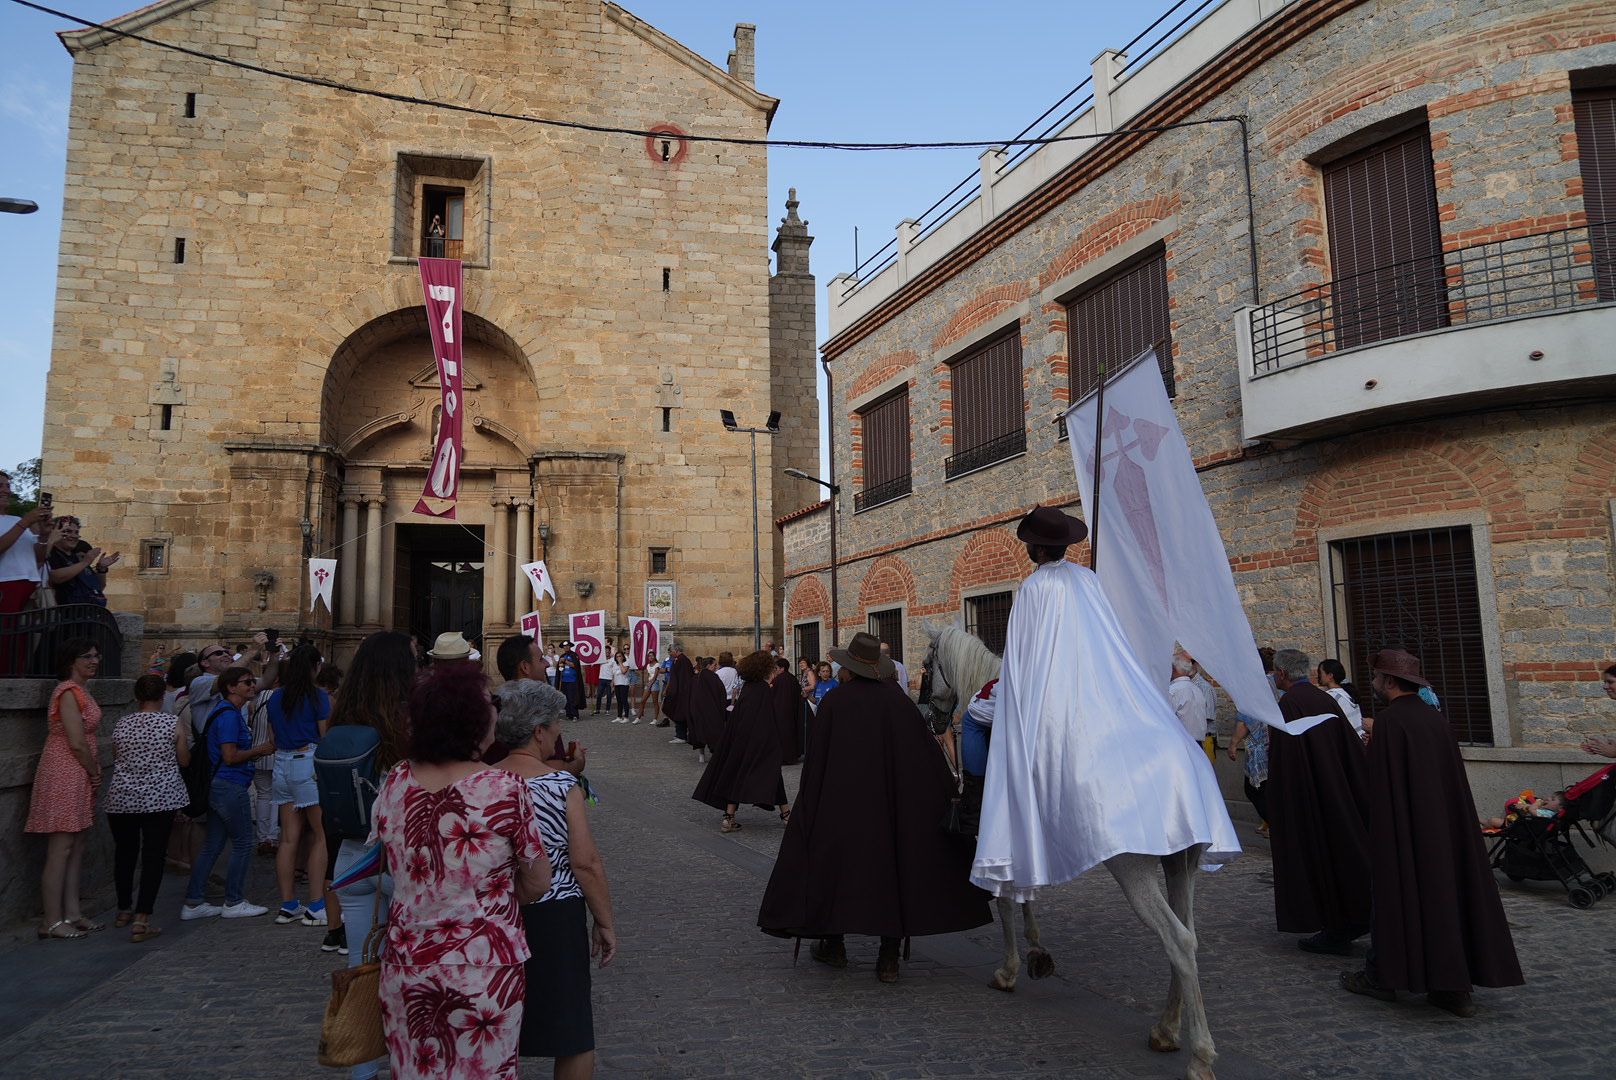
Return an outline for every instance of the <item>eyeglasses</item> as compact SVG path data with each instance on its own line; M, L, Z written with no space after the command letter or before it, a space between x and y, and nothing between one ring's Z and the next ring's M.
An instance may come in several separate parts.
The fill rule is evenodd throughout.
M228 654L226 650L220 649L218 651L205 653L204 653L200 661L205 662L215 657Z

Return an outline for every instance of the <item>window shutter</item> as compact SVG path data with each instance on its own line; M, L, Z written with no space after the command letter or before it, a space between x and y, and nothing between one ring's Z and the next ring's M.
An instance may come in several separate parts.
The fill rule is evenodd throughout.
M1448 324L1446 283L1428 127L1421 126L1339 160L1324 169L1324 189L1331 261L1333 316L1339 349L1439 328Z
M1097 388L1100 368L1112 374L1146 350L1155 347L1168 397L1176 396L1172 354L1165 253L1160 249L1113 275L1068 304L1068 345L1069 401L1077 402Z
M1616 87L1573 92L1574 125L1578 140L1580 169L1583 182L1585 213L1590 226L1590 236L1598 298L1603 301L1616 300Z
M954 452L945 464L945 475L952 477L1025 451L1025 428L1021 337L1018 328L962 357L951 365L952 438Z
M863 490L855 495L855 510L861 510L909 493L911 458L908 392L904 389L862 411L860 415L862 440L864 481Z

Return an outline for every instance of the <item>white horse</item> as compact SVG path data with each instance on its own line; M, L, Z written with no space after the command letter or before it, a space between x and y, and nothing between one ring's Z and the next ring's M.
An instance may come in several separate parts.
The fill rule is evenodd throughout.
M1186 1071L1187 1080L1214 1080L1215 1050L1206 1019L1198 975L1193 910L1194 877L1204 846L1200 845L1165 856L1123 853L1104 861L1138 918L1159 937L1167 954L1172 973L1165 1009L1149 1033L1149 1047L1161 1053L1179 1050L1182 1034L1192 1053ZM935 719L952 718L966 700L999 674L1001 660L978 639L954 625L939 630L927 629L932 641L925 660L930 676L930 708ZM1014 934L1012 901L1001 895L996 902L1004 938L1004 958L989 983L994 989L1013 992L1022 965ZM1054 959L1041 945L1032 903L1021 903L1028 952L1028 974L1036 980L1054 973ZM1159 862L1164 874L1155 872Z

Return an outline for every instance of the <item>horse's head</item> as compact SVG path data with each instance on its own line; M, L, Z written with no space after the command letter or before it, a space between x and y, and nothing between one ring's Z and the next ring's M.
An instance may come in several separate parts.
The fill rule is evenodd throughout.
M944 631L935 631L927 627L930 643L923 662L924 668L921 702L929 711L934 730L951 724L959 705L958 693L949 675L940 664L938 643Z

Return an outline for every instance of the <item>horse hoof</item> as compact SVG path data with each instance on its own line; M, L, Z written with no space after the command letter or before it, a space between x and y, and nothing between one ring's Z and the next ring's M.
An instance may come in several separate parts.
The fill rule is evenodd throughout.
M1186 1071L1186 1080L1216 1080L1214 1072L1210 1064L1197 1059L1192 1059Z
M1148 1044L1150 1049L1155 1052L1162 1053L1176 1052L1181 1048L1176 1036L1170 1035L1161 1030L1157 1027L1153 1027L1150 1032Z
M1015 989L1015 978L1008 978L1001 972L996 971L990 981L989 985L994 989L1008 993L1013 993Z
M1027 959L1027 970L1030 977L1035 980L1046 978L1054 974L1055 970L1055 965L1052 955L1043 949L1034 949L1029 952Z

